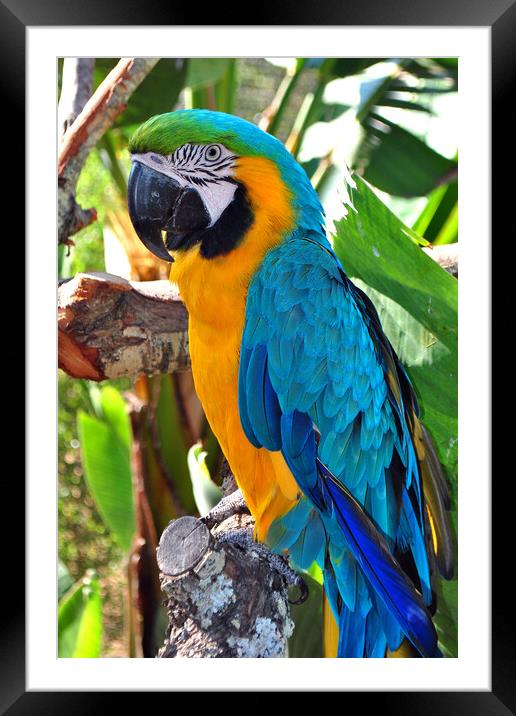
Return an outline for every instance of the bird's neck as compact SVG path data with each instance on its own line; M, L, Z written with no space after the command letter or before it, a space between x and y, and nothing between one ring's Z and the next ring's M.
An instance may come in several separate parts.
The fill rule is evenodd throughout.
M253 222L238 245L227 254L207 259L200 254L199 245L187 251L174 254L175 261L171 266L170 280L177 283L192 320L209 324L218 330L242 330L245 310L245 304L249 283L263 261L267 252L288 238L294 229L296 219L292 204L292 197L274 164L268 160L256 157L239 159L235 178L244 185L253 213Z

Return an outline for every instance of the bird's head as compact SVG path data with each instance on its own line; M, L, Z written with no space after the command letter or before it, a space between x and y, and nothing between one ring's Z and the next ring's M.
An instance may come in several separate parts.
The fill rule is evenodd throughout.
M181 110L153 117L138 128L128 145L133 159L128 189L129 213L136 232L147 248L160 258L171 261L183 253L195 248L204 260L229 254L248 239L252 227L260 229L254 234L271 236L271 245L296 230L319 231L322 224L322 208L305 172L278 140L247 121L225 113L202 110Z

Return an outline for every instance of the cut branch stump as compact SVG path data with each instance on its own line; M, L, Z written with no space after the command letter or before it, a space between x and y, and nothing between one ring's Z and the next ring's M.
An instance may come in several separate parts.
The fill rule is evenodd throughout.
M287 653L287 642L293 631L293 624L289 614L288 588L285 580L253 546L244 547L224 539L233 531L245 529L252 531L253 521L249 515L241 514L232 516L210 532L202 521L193 517L183 517L170 523L162 535L157 552L162 589L166 596L166 605L169 622L163 647L158 654L158 658L195 657L285 657Z

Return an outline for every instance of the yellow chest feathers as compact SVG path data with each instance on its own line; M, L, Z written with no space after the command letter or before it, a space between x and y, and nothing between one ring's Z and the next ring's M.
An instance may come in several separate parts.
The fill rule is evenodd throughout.
M177 284L189 313L189 342L195 386L211 426L218 439L257 522L258 537L263 537L271 521L290 507L297 493L297 488L282 459L272 458L277 468L273 469L267 451L255 449L247 440L241 428L238 411L238 367L240 346L245 318L245 308L248 286L268 250L280 243L286 233L293 228L294 218L289 194L274 163L262 158L241 158L237 164L235 178L245 186L254 217L253 224L237 247L226 255L208 259L200 255L198 246L175 255L169 279Z
M278 244L286 233L292 229L294 220L289 193L284 184L275 165L265 158L242 158L237 161L234 178L245 186L254 219L252 225L238 246L228 254L207 259L200 255L198 245L187 251L175 253L169 279L178 284L183 298L191 315L214 325L233 325L238 318L244 320L242 315L249 283L268 250Z

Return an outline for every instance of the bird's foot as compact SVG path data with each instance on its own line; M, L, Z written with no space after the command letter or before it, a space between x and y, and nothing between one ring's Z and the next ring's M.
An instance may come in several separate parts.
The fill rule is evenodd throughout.
M222 543L236 544L243 549L251 549L260 557L269 563L269 565L283 577L289 587L294 585L299 591L299 595L295 600L289 599L289 603L293 605L301 604L306 601L309 592L307 584L304 580L290 565L287 558L271 551L268 546L263 543L254 541L252 527L248 527L231 529L217 536L217 540Z
M230 517L236 514L250 513L240 488L222 498L213 508L208 514L200 519L210 529L216 525L220 524Z

